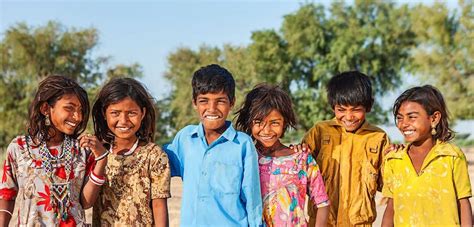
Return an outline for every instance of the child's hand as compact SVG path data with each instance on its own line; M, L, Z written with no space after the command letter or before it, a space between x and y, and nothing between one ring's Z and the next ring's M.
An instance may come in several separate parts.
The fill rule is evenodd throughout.
M384 155L386 155L391 152L394 151L396 152L400 149L404 149L405 147L405 145L403 144L391 144L388 148L383 151L384 153Z
M303 144L295 144L297 145L290 144L289 148L293 150L295 153L299 153L302 152L306 153L310 151L309 146L305 143L301 143Z
M105 153L106 152L107 152L105 148L102 144L97 138L97 137L90 134L85 134L87 135L82 135L79 137L79 141L80 147L91 150L93 152L94 156L95 157L99 157Z

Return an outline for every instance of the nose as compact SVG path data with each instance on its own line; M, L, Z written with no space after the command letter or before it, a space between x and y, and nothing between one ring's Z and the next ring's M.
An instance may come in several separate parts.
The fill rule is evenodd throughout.
M78 122L81 122L82 120L82 112L78 111L74 111L73 115L73 119Z
M270 131L270 124L264 123L262 131L263 133L268 134Z
M125 113L121 113L119 117L119 123L127 123L129 119L128 118L127 114Z
M210 102L209 105L209 111L214 112L217 108L217 102Z

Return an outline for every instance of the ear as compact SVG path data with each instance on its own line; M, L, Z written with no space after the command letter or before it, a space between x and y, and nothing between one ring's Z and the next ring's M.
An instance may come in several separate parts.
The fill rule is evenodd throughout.
M196 101L194 98L192 101L193 108L196 110L197 110L197 106Z
M435 111L430 117L431 125L432 126L436 127L440 121L441 119L441 113L439 111Z
M50 107L48 103L47 102L43 102L40 106L39 111L40 109L41 114L45 115L43 116L50 115Z
M142 121L146 115L146 108L144 107L142 108L142 112L141 121Z
M233 108L235 104L235 100L236 100L234 96L233 100L230 101L230 108L232 109Z

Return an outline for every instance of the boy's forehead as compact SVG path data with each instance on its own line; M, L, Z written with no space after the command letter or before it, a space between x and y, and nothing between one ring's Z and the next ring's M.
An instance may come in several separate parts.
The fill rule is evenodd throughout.
M358 105L344 104L337 104L336 103L335 108L353 109L364 109L366 108L362 105Z
M223 91L218 91L220 92L211 92L200 94L197 95L197 99L202 98L211 98L213 99L224 98L228 99L228 94Z

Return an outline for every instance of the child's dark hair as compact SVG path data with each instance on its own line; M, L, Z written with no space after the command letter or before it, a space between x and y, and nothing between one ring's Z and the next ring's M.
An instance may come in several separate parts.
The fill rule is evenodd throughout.
M276 110L283 116L284 124L283 136L288 127L295 128L296 124L296 119L291 98L285 91L278 86L274 86L265 84L259 84L252 89L246 96L245 100L241 108L236 113L236 125L237 129L251 135L253 120L261 120L267 116L272 110Z
M356 71L347 71L332 77L329 81L327 85L327 97L329 103L333 109L337 105L363 106L366 110L366 112L370 112L374 101L372 94L372 88L370 78L366 75L360 72Z
M146 112L139 129L137 135L140 141L148 143L147 142L153 141L155 129L155 111L152 97L141 83L134 79L130 78L115 78L106 83L99 93L96 101L93 106L92 112L95 132L98 139L105 142L105 143L112 144L115 137L108 127L106 120L105 113L108 106L119 102L128 97L138 104L141 110L145 108Z
M41 139L47 141L53 136L48 133L51 126L46 126L45 121L45 117L41 111L41 107L45 102L50 106L54 106L58 100L59 100L65 95L72 94L77 97L81 104L81 111L83 118L76 128L72 136L70 137L76 138L85 130L88 120L90 107L86 91L75 81L73 79L59 75L53 75L47 77L40 82L38 89L33 100L30 105L29 110L28 134L34 139Z
M432 115L438 110L441 114L440 122L439 122L435 129L437 133L433 137L442 141L446 142L454 138L454 132L449 127L449 117L446 105L443 97L441 93L438 89L433 86L429 85L425 85L420 87L420 86L411 88L402 93L396 100L393 107L393 112L396 122L396 117L399 110L403 102L415 102L423 106L428 115Z
M235 82L233 77L231 73L226 69L216 64L213 64L203 67L202 67L193 74L192 82L193 96L193 101L196 101L196 99L199 94L216 93L223 91L228 97L231 103L233 103L235 99Z

